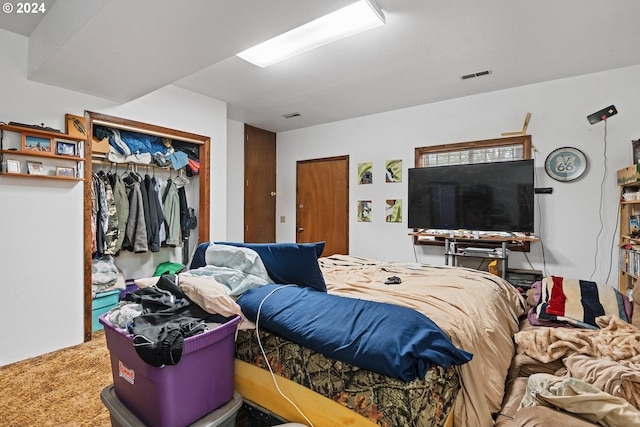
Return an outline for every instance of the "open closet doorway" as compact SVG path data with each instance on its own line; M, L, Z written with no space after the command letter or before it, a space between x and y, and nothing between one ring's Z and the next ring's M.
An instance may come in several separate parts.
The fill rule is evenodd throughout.
M125 280L151 276L155 268L159 263L168 261L184 263L198 243L210 240L210 137L87 111L84 116L86 124L84 199L84 340L90 341L95 325L92 309L93 295L93 258L94 252L93 235L93 178L98 172L122 174L134 173L155 178L176 181L182 179L190 180L188 197L192 201L189 205L193 210L190 231L180 233L180 242L175 245L160 246L157 252L149 250L142 253L123 250L115 258L117 267L123 266L126 271ZM94 128L115 130L120 133L131 132L171 140L175 147L181 146L180 150L191 151L198 161L192 164L191 177L185 178L183 169L176 170L170 166L165 167L111 158L107 154L108 150L97 150L102 144L94 135ZM135 270L138 266L143 272L138 275Z
M297 162L296 173L296 243L309 243L321 241L325 241L325 247L322 256L328 256L336 254L349 254L349 186L348 182L349 170L349 156L344 156L309 160Z

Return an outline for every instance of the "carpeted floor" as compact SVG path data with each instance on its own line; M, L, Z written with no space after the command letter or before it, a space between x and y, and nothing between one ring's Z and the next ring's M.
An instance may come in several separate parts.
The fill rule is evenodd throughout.
M110 363L110 357L105 338L104 332L93 333L93 339L89 342L0 367L0 427L111 427L110 413L100 398L101 391L113 382ZM262 415L243 406L237 414L236 427L246 427L259 425L266 426L275 425Z
M80 427L106 427L111 426L109 413L100 398L100 392L112 382L109 353L103 332L98 332L90 342L85 343L8 365L0 367L0 426L15 427L33 426Z

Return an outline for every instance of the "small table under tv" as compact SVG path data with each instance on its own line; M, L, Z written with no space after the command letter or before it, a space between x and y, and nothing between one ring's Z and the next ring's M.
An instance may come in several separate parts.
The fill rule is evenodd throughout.
M536 242L540 240L538 237L532 236L508 233L453 232L446 233L440 232L422 231L408 234L417 238L424 237L431 237L444 238L445 254L445 265L458 266L458 258L470 257L468 258L481 258L498 260L501 264L501 277L507 279L508 259L508 252L507 245L514 242L518 243L531 242Z

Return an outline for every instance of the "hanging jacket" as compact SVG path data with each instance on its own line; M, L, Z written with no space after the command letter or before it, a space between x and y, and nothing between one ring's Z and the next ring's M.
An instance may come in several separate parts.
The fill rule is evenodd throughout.
M100 171L97 176L101 179L104 186L105 194L105 202L107 213L106 227L104 230L104 254L110 255L114 255L117 253L116 246L119 231L118 226L118 219L113 191L110 181L104 172Z
M154 176L151 178L151 182L154 189L157 197L156 197L159 215L160 226L159 227L159 241L162 246L166 240L166 224L164 218L163 206L162 199L162 192L160 182L161 181Z
M125 186L120 175L116 174L108 174L109 180L112 186L114 200L118 221L118 232L117 239L115 243L115 254L117 255L122 248L126 230L128 217L129 217L129 202Z
M180 241L181 226L180 219L180 200L177 187L173 181L169 178L163 194L163 214L167 226L166 229L166 245L174 247L179 245Z
M144 213L141 186L139 181L130 175L128 175L123 178L129 202L129 212L123 245L123 249L139 253L148 251L146 226Z
M162 195L162 209L167 226L167 238L166 242L167 246L178 246L180 243L180 196L178 196L178 189L172 179L169 179Z
M104 183L96 173L92 173L92 197L94 198L92 201L92 208L95 215L95 245L93 253L94 257L100 257L104 254L105 246L105 229L106 231L108 217ZM92 214L92 220L94 217Z
M162 210L156 190L151 178L149 175L145 175L143 186L147 194L148 212L148 217L145 217L148 225L148 236L147 234L149 248L151 252L158 252L160 249L160 226L164 220Z

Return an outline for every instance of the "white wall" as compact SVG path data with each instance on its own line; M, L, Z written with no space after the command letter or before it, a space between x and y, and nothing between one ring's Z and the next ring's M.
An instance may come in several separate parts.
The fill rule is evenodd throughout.
M83 184L78 182L65 182L1 176L0 181L0 233L3 243L0 247L1 282L4 303L0 318L0 366L9 363L83 342ZM211 137L211 239L226 240L227 156L227 124L225 103L171 86L126 104L117 105L109 101L26 80L28 38L0 30L0 50L4 53L0 66L0 90L3 100L0 104L0 120L5 122L40 123L64 130L64 113L83 115L85 109L98 112Z
M340 155L350 155L350 253L355 255L386 260L416 261L438 265L444 265L443 247L413 247L406 223L407 169L414 166L414 147L496 138L503 132L521 130L526 112L533 113L528 129L538 150L535 154L537 187L553 187L552 195L536 195L536 232L542 239L542 244L533 244L528 259L534 268L556 275L617 283L617 259L616 238L618 191L615 171L632 164L631 141L640 137L640 66L461 98L277 134L277 217L286 216L286 224L276 223L277 241L295 241L295 201L296 161ZM564 146L577 147L585 153L590 163L587 174L577 181L566 183L555 182L544 173L544 159L553 149ZM614 103L620 113L608 120L605 154L605 122L590 126L585 116ZM386 223L384 216L385 199L403 198L403 223ZM384 172L385 160L403 159L403 183L385 183ZM356 202L363 199L373 200L372 223L356 222ZM370 185L357 185L357 164L373 161L374 183ZM531 268L522 253L510 253L509 266L516 268Z
M236 241L240 242L244 241L244 137L244 123L228 120L227 124L228 130L228 156L227 179L228 188L227 207L227 239L230 241Z

